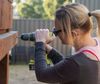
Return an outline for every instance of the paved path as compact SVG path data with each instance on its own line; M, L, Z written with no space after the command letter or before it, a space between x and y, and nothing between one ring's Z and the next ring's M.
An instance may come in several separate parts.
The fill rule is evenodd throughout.
M10 75L9 84L45 84L47 83L42 83L37 81L35 75L34 71L29 71L28 65L11 65L10 68Z

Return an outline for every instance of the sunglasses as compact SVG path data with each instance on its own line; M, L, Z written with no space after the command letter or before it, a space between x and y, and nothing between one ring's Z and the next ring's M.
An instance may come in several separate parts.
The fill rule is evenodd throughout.
M58 30L55 28L53 28L53 31L52 31L55 36L58 36L59 33L63 31L62 30Z

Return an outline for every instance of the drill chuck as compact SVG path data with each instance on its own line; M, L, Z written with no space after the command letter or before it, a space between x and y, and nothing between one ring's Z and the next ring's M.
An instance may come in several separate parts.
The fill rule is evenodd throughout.
M20 40L29 41L35 41L35 32L31 32L33 33L22 33L20 37L22 39Z

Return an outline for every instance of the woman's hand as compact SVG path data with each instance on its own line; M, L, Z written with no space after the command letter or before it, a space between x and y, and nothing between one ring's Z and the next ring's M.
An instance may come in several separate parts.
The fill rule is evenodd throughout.
M50 33L48 29L37 29L35 33L36 42L42 42L47 44L53 41L54 37L55 36L50 36Z
M48 44L45 45L46 51L46 53L49 53L53 48Z

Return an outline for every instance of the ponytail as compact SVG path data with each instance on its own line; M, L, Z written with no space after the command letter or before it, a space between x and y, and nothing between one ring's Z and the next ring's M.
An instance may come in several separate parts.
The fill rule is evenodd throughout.
M96 11L92 11L90 14L90 15L95 17L97 21L97 36L99 36L100 38L100 10L94 10Z

